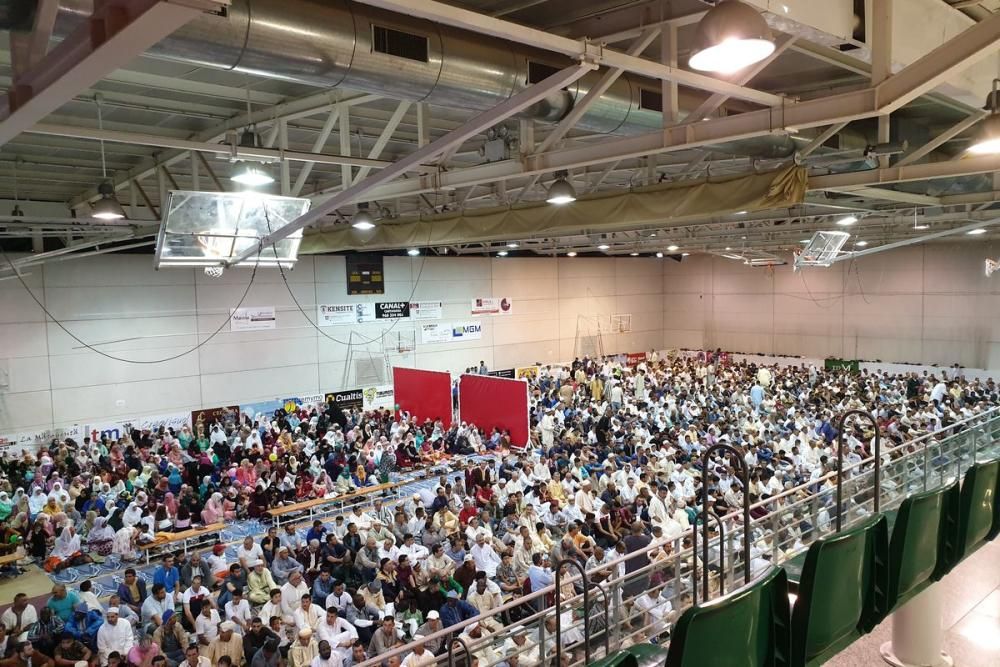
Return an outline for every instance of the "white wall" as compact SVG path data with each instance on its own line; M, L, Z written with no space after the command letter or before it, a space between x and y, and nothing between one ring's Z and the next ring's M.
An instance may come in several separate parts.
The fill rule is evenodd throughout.
M790 264L770 270L745 266L740 262L712 256L691 256L681 264L664 262L664 347L717 348L738 352L843 358L950 365L956 363L972 368L1000 369L1000 275L984 276L984 260L1000 251L990 243L966 242L915 246L864 257L854 262L840 262L829 268L807 268L794 273Z
M10 388L0 391L0 434L145 415L158 415L204 407L319 393L343 388L351 327L312 328L291 300L278 271L261 269L243 305L277 307L277 329L269 331L230 333L228 323L216 337L195 352L165 363L137 364L112 361L81 346L44 315L16 279L0 280L0 362L9 368ZM406 300L444 301L444 322L468 320L472 297L501 296L513 298L514 315L486 318L482 340L432 345L418 345L414 353L389 358L392 364L459 372L483 359L492 369L573 358L579 315L594 323L599 315L606 327L610 313L632 313L632 333L602 336L606 353L650 350L663 341L663 266L671 262L641 258L385 258L385 296L347 297L344 257L304 257L287 277L297 300L314 321L316 303ZM250 269L229 270L218 280L191 269L153 270L150 255L119 255L53 263L32 269L26 281L55 317L86 344L117 342L98 346L103 352L135 360L157 360L183 352L208 338L238 302L250 278ZM355 327L356 339L377 337L389 322ZM352 347L357 358L380 354L381 342ZM413 323L401 323L396 330L413 329Z

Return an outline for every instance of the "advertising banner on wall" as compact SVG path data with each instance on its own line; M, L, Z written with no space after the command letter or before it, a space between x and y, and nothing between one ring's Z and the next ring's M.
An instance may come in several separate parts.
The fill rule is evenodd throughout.
M276 321L275 308L272 306L258 306L256 307L243 307L235 309L231 309L231 316L230 323L231 331L248 331L276 329Z
M421 341L426 344L435 343L447 343L481 339L483 325L479 322L461 322L463 323L439 324L427 324L421 325Z
M630 367L636 366L646 360L647 355L644 351L639 353L630 353L626 354L626 365Z
M514 367L509 369L502 369L498 370L488 371L487 375L495 377L510 379L515 379L515 371Z
M352 324L357 322L356 315L356 304L322 304L317 306L317 323L320 327Z
M512 311L512 299L505 297L490 297L488 298L478 298L472 299L471 306L471 314L475 316L490 315L509 315Z
M410 304L407 302L377 302L375 305L375 315L376 319L397 319L408 318L410 313Z
M54 440L60 441L70 438L81 445L86 434L85 426L79 425L73 426L55 429L45 429L0 435L0 451L5 455L17 456L22 448L34 453L42 446L48 444Z
M190 424L195 435L197 435L199 426L204 427L204 433L208 435L208 428L212 423L229 424L237 424L239 420L240 409L238 405L235 406L223 406L192 411Z
M515 369L515 379L524 379L533 380L537 378L539 373L539 366L530 366L528 367L519 367Z
M341 409L362 408L364 401L364 393L362 389L352 389L333 392L329 392L325 394L325 399L327 403L333 403L333 405Z
M443 303L440 301L433 302L427 301L421 302L410 302L409 307L410 318L413 320L434 320L441 319L443 315Z
M392 384L365 388L363 391L363 406L365 410L371 410L389 408L394 407L394 388Z

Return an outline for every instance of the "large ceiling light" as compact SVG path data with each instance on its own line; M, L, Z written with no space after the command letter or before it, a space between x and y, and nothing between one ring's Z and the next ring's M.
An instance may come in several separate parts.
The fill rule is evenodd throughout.
M694 50L688 64L694 70L730 74L762 60L774 52L775 46L770 29L761 14L755 9L737 0L722 0L706 13L698 23Z
M235 182L248 187L259 187L273 183L274 179L262 163L243 160L237 160L234 165L234 170L230 178ZM259 144L256 132L248 128L241 134L239 147L246 148L256 148Z
M992 90L983 109L990 111L989 115L981 124L972 144L968 149L969 153L976 155L996 154L1000 153L1000 101L998 97L997 85L1000 79L994 79Z
M562 205L570 203L577 199L577 195L575 189L567 179L568 175L568 171L559 171L555 173L556 180L549 186L547 198L547 202L556 205Z
M92 205L92 217L105 220L125 219L125 213L123 208L116 198L114 188L107 179L107 168L104 142L103 137L100 141L100 149L102 168L102 181L98 187L99 200ZM103 119L101 105L102 97L98 94L95 98L99 130L103 132Z
M231 180L247 187L259 187L273 183L274 179L261 164L244 161L237 161L231 179Z
M110 220L121 219L125 217L125 213L123 208L116 198L114 193L114 189L110 182L104 181L98 186L98 192L102 197L92 205L92 217L105 220Z
M352 228L362 231L368 231L374 229L376 225L375 220L369 212L369 205L366 201L358 204L357 211L352 218Z

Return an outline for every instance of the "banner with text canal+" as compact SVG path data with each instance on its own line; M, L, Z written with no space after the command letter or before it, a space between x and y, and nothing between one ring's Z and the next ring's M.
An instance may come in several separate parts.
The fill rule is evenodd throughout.
M463 323L439 324L425 324L421 326L421 339L423 343L442 343L457 342L465 340L477 340L482 338L482 322L461 322Z
M375 305L376 308L375 313L376 319L397 319L408 318L410 314L410 304L407 302L377 302Z

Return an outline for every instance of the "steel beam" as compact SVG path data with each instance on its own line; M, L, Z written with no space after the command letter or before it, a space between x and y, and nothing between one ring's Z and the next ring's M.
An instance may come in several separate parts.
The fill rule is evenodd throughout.
M980 56L1000 39L1000 12L967 31L891 77L878 86L725 117L676 125L659 132L616 138L610 141L565 148L529 157L522 161L509 160L385 184L372 189L372 199L388 199L430 192L444 188L459 188L496 180L532 176L558 170L571 170L614 161L641 158L648 155L702 147L707 145L823 126L874 117L893 109L904 100L912 99L935 84L942 72L956 71ZM897 178L898 166L886 169L819 177L833 186L854 185L853 179L859 179L858 185L878 185L878 178ZM960 168L944 168L944 175L960 175L964 173L982 173L996 169L997 160L988 157L962 161ZM980 164L990 164L989 169L977 170ZM943 169L935 166L931 171Z
M558 72L514 95L492 109L477 115L458 128L373 175L335 194L276 232L269 234L261 240L261 247L268 247L300 229L317 222L341 206L364 200L378 199L370 195L374 187L397 178L412 170L415 165L422 164L537 102L553 91L571 84L597 67L589 62L582 62ZM231 266L254 254L258 249L251 247L225 263Z
M926 143L910 152L897 162L897 166L905 166L913 163L919 160L967 129L971 127L989 114L984 110L980 110L955 124Z
M59 6L58 0L38 0L35 10L35 15L31 31L27 32L11 31L9 38L12 69L15 80L19 78L37 64L47 53Z
M379 159L382 153L409 109L411 102L406 100L399 102L391 117L386 123L380 135L369 152L368 159ZM363 166L355 177L353 182L358 182L362 180L371 172L371 168Z
M573 107L537 148L537 153L545 153L563 139L595 102L603 96L624 72L623 68L614 67L607 70L601 77L588 91L581 101L573 105ZM651 29L639 36L628 48L627 53L634 56L642 53L653 41L659 34L659 29Z
M571 39L432 0L357 0L364 4L442 24L447 25L579 59L584 58L593 59L600 65L619 68L655 79L675 81L681 85L724 94L766 106L778 106L786 100L781 96L755 90L710 77L610 49L586 39Z
M891 201L902 203L914 204L922 206L940 206L942 203L940 198L923 194L892 190L887 188L867 187L853 187L837 188L825 188L825 191L851 195L861 197Z
M275 124L282 118L289 120L316 115L337 107L358 105L381 99L378 95L365 94L339 100L339 93L335 89L295 99L276 106L255 110L251 113L239 114L190 138L194 142L213 144L218 148L218 142L226 138L226 134L250 125L262 126ZM112 183L117 190L127 186L128 181L134 178L142 179L155 174L156 168L161 165L169 166L186 158L186 149L170 150L155 159L145 161L122 176L114 179ZM95 189L91 189L70 201L71 207L100 198ZM78 131L84 128L73 128Z
M1000 155L986 155L962 160L919 164L903 166L896 165L887 168L810 177L808 186L808 190L855 189L860 187L884 185L891 183L911 182L989 173L1000 170Z
M0 107L0 146L4 145L111 72L194 18L202 11L228 5L227 0L110 0L95 6L95 12L77 29L28 70L18 75Z
M28 132L35 134L57 136L176 149L180 152L175 162L183 159L188 151L228 156L238 159L257 159L275 161L283 159L332 165L345 165L378 169L385 168L393 163L388 161L340 155L313 153L294 151L283 151L279 149L234 147L230 144L180 139L165 136L55 124L38 124ZM435 171L431 165L417 165L413 171ZM166 160L160 160L161 166L166 166Z
M738 85L746 85L794 44L798 38L792 36L784 35L777 39L775 49L768 57L749 67L740 71L732 82ZM708 98L690 114L691 119L696 120L710 116L727 102L730 96L720 93L715 93Z
M818 135L805 147L801 150L797 152L798 158L803 158L807 157L813 152L824 144L828 140L841 131L848 124L846 121L832 125Z
M314 141L311 152L316 153L320 153L324 147L339 119L339 110L335 107L329 113L319 134ZM295 182L291 190L292 196L299 196L305 183L311 172L315 162L308 161L304 163L297 175Z
M860 257L933 240L962 233L966 233L975 229L993 226L1000 223L1000 218L994 218L989 220L975 222L970 224L920 236L886 244L860 251L854 251L840 254L832 260L835 262L856 259Z

